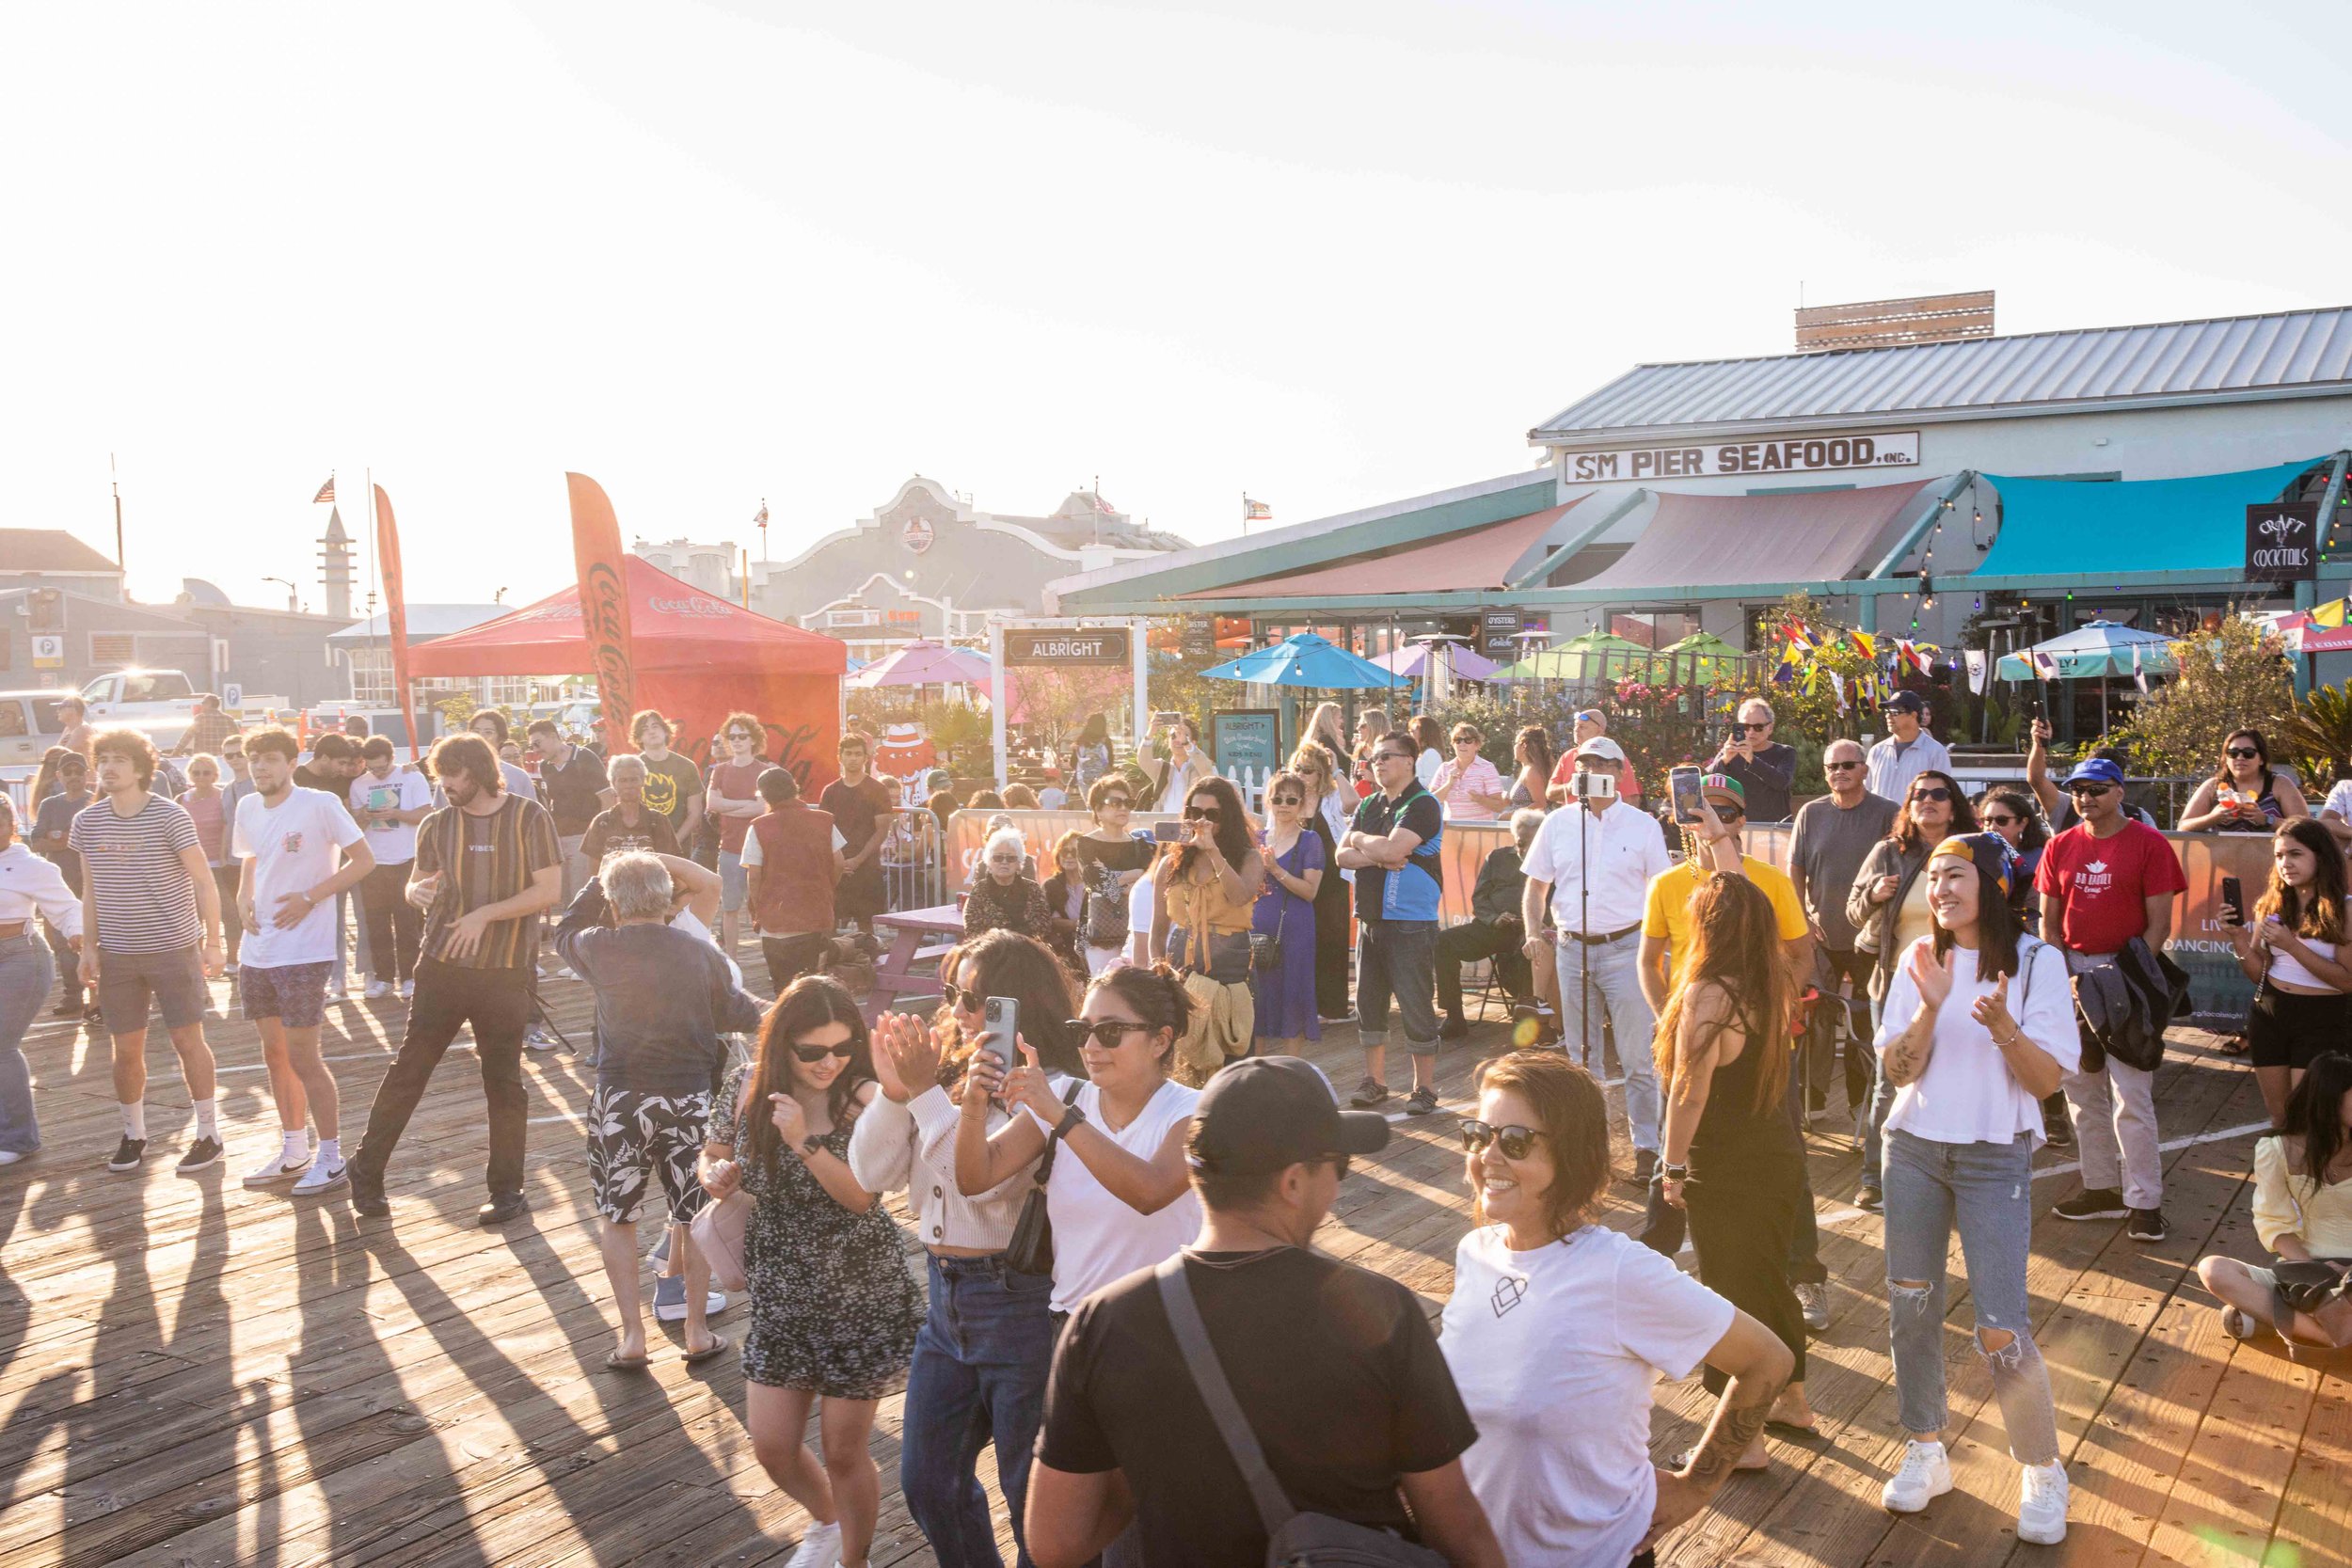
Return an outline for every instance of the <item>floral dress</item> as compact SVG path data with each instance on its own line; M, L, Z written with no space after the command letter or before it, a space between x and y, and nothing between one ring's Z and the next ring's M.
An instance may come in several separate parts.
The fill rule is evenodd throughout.
M779 1148L773 1169L753 1165L737 1119L749 1066L731 1071L710 1117L709 1139L736 1148L754 1209L745 1232L745 1267L753 1322L741 1352L744 1376L752 1382L848 1400L876 1400L903 1387L925 1311L924 1296L908 1269L898 1230L881 1202L855 1215L835 1201L797 1156ZM823 1138L827 1150L845 1161L854 1120L845 1120Z

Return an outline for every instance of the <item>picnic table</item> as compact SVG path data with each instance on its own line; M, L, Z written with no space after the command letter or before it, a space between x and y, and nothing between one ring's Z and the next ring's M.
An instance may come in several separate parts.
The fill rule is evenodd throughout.
M893 942L879 963L864 1010L869 1022L906 996L938 994L939 979L937 973L918 974L915 965L926 959L934 960L961 936L963 926L961 909L951 903L939 906L874 915L874 926L893 932Z

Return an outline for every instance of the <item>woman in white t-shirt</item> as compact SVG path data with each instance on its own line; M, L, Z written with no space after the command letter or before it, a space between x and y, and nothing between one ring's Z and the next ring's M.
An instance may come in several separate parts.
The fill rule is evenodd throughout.
M2020 930L2009 898L2015 858L1999 834L1974 833L1940 842L1924 866L1933 927L1900 955L1884 996L1877 1044L1883 1079L1897 1087L1885 1126L1883 1170L1885 1259L1890 1296L1890 1338L1906 1453L1882 1497L1890 1513L1916 1513L1955 1484L1941 1435L1947 1421L1944 1338L1947 1262L1951 1230L1958 1227L1967 1266L1978 1349L1988 1364L2012 1455L2023 1467L2018 1533L2021 1540L2052 1544L2064 1537L2069 1486L2059 1456L2048 1372L2031 1337L2026 1277L2032 1217L2031 1160L2044 1131L2040 1103L2081 1060L2073 1000L2063 954Z
M1189 1182L1184 1147L1199 1093L1170 1079L1176 1041L1187 1024L1192 1003L1172 970L1132 966L1118 967L1092 980L1079 1021L1085 1082L1047 1073L1025 1040L1017 1042L1022 1060L1008 1072L985 1050L973 1056L956 1141L956 1180L965 1196L983 1195L1051 1153L1044 1182L1054 1243L1052 1309L1057 1324L1091 1291L1170 1257L1195 1237L1201 1211ZM1026 1113L990 1133L985 1116L992 1097Z
M1440 1346L1480 1437L1461 1462L1510 1563L1641 1563L1658 1540L1700 1512L1758 1433L1793 1365L1789 1352L1770 1330L1632 1238L1591 1221L1610 1180L1606 1102L1591 1075L1555 1053L1515 1052L1481 1069L1478 1117L1460 1125L1479 1227L1459 1243L1454 1291L1442 1316ZM1703 1362L1731 1378L1685 1471L1660 1470L1648 1456L1653 1385L1687 1376Z

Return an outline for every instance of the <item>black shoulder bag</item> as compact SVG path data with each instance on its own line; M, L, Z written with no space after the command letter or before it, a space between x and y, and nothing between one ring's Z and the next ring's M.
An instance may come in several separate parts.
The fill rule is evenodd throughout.
M1054 1266L1054 1248L1046 1189L1062 1133L1058 1126L1049 1132L1046 1148L1034 1167L1032 1189L1026 1196L1005 1252L1006 1265L1016 1273L1030 1275L1051 1275ZM1066 1107L1072 1104L1086 1080L1073 1078L1061 1101Z
M1387 1531L1328 1515L1303 1512L1294 1506L1272 1472L1223 1371L1186 1281L1181 1252L1159 1264L1155 1272L1162 1300L1192 1378L1249 1491L1268 1537L1267 1568L1444 1568L1448 1560L1440 1554Z

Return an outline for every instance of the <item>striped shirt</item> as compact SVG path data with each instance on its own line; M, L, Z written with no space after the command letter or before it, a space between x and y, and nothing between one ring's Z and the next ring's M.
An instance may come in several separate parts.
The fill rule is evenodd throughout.
M200 846L195 824L186 810L160 795L150 794L144 807L134 816L118 816L108 798L101 797L75 816L68 844L83 857L85 884L96 911L100 951L125 954L166 952L197 945L203 939L195 885L181 859L182 850Z
M467 912L517 896L530 888L534 872L562 863L551 816L536 801L503 793L498 812L476 816L452 805L432 813L419 827L414 875L426 876L453 868L444 878L427 915L421 952L442 962L469 969L513 969L535 960L539 916L492 922L474 951L459 958L441 951L450 927Z

